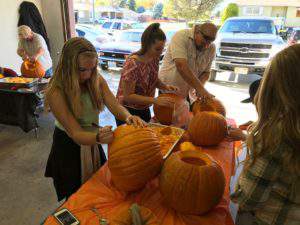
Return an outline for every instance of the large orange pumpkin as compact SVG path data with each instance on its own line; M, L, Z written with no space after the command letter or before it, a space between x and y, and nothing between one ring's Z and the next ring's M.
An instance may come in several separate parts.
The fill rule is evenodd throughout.
M108 166L110 170L113 183L120 190L127 191L127 192L139 190L150 180L156 176L160 172L163 162L163 156L160 149L159 139L153 130L149 128L136 128L132 126L125 125L117 128L114 133L114 140L109 146Z
M225 117L226 115L226 110L224 106L221 101L215 98L214 98L202 103L200 100L196 100L193 104L192 109L193 114L195 115L199 112L206 111L215 111L219 113Z
M45 71L42 65L41 65L39 61L32 62L28 60L26 60L22 63L21 70L22 76L30 78L41 78L45 75Z
M130 208L126 208L121 210L117 214L112 220L109 224L112 225L158 225L158 222L156 217L152 212L152 211L147 208L133 204Z
M167 107L161 106L154 104L154 106L153 108L155 116L160 123L166 125L170 125L172 124L174 108ZM181 97L175 94L171 93L163 93L158 96L158 98L166 97L171 98L174 103L174 107L177 108L183 104L184 104L184 99Z
M225 185L225 178L221 167L210 157L206 154L199 151L179 151L172 154L165 162L160 176L159 185L160 190L165 202L171 207L177 211L186 214L202 215L207 212L218 204L223 196Z
M188 127L188 131L190 135L193 144L197 145L198 146L209 146L218 145L225 137L227 133L227 124L225 118L220 114L216 112L198 112L193 118L190 123Z

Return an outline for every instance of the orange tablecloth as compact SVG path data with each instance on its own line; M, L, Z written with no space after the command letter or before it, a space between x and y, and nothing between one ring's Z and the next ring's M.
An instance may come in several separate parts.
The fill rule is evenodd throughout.
M117 211L123 207L127 207L135 202L152 210L157 217L161 224L166 225L222 225L220 224L230 225L234 224L229 211L229 199L230 189L229 191L230 178L233 174L234 170L235 155L234 150L234 144L224 141L219 146L205 149L203 150L213 157L222 166L226 180L225 192L222 200L217 207L216 207L208 213L202 216L184 215L178 213L164 205L162 197L158 189L158 177L148 183L141 191L127 195L119 191L112 185L111 180L110 172L106 164L98 171L74 194L70 197L68 201L61 206L61 208L67 208L79 220L81 225L92 224L99 224L99 216L92 209L96 210L101 217L107 219L108 221L114 216ZM53 216L49 216L44 224L59 224Z

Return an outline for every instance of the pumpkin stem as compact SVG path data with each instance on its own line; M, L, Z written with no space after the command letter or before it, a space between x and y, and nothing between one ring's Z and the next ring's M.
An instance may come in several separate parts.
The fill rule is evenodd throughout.
M130 211L132 216L132 224L135 225L145 225L147 221L143 221L142 217L141 219L140 209L139 205L135 203L130 207Z

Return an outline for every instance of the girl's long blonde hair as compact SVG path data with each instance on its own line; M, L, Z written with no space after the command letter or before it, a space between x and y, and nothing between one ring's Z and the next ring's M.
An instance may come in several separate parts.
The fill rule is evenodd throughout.
M98 58L97 53L93 45L87 40L84 38L76 37L70 39L64 44L58 65L52 78L48 86L46 93L46 102L45 106L49 107L47 99L55 90L59 89L63 95L71 111L76 118L80 118L82 111L82 104L80 98L81 94L81 90L79 82L79 64L78 60L79 56L83 57L92 58L92 59L96 58L96 65L98 65ZM91 98L94 108L100 111L103 109L103 95L101 91L99 82L97 68L92 73L90 79L86 83L87 89Z
M257 157L268 154L272 154L279 146L285 146L286 150L282 156L283 166L289 171L300 175L300 44L291 46L281 51L274 57L264 75L258 91L254 100L258 113L258 121L253 124L250 128L250 134L247 141L248 147L251 153L252 159L248 165L251 165Z

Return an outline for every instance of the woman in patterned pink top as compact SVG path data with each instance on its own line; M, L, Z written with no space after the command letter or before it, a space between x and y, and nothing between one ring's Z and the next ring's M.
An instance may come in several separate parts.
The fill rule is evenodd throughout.
M178 90L176 87L162 83L158 77L159 64L159 60L165 45L166 37L164 33L160 28L158 23L153 23L146 28L142 35L141 42L141 48L138 52L134 53L127 58L123 68L117 94L117 98L120 103L128 109L131 114L141 117L144 121L149 122L151 118L149 107L153 104L172 107L172 101L168 98L154 98L156 88L161 90L174 91ZM125 122L115 119L118 126Z

